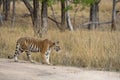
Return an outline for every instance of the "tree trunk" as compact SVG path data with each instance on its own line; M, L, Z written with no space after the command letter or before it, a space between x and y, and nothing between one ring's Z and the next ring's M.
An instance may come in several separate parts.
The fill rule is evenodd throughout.
M36 36L37 34L41 37L42 37L42 33L40 23L40 15L39 10L40 12L39 4L39 0L33 0L33 24L35 31Z
M23 0L23 1L25 5L29 11L31 16L32 22L33 23L34 22L33 15L33 7L30 5L29 0Z
M30 5L29 0L23 0L24 3L29 11L30 12L32 21L34 33L36 35L42 36L42 30L40 29L42 29L40 25L40 15L39 11L40 13L39 4L39 0L33 0L33 7Z
M15 17L15 0L13 0L13 6L12 17L11 24L12 22L12 27L14 27Z
M112 21L111 30L116 30L116 0L113 0L113 4L112 17Z
M5 20L8 20L8 16L10 12L10 0L3 0L3 12L5 16Z
M92 4L90 7L90 18L89 22L94 22L95 14L95 10L94 12L95 5ZM88 27L89 30L94 27L95 27L93 24L89 24Z
M47 32L47 28L48 20L47 22L48 16L47 11L48 9L47 0L44 0L42 3L41 18L41 24L42 30L42 34L45 34Z
M64 30L65 26L66 16L65 13L66 15L65 8L65 1L63 0L61 0L61 25Z
M0 26L4 25L3 24L3 17L0 11Z
M101 0L96 1L94 4L91 4L90 9L90 22L91 22L93 23L91 24L89 24L88 27L89 31L91 29L96 29L98 25L99 21L99 6L98 6ZM95 21L95 24L93 24L94 23Z
M3 0L0 0L0 10L2 5L3 4Z
M73 31L73 28L70 17L69 10L67 10L66 15L66 19L68 28L72 31ZM69 2L70 1L66 0L66 6L69 6Z

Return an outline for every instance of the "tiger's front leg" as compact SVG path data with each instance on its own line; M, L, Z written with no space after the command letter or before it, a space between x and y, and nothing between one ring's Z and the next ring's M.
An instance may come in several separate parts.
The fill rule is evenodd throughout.
M42 59L42 64L51 64L47 62L46 55L42 53L41 55Z
M42 53L41 55L42 59L42 63L45 64L51 65L50 64L49 60L50 54L46 52L44 54Z
M45 56L47 64L50 64L49 59L50 59L50 55L51 49L49 49L45 52Z
M44 47L41 52L42 54L41 53L42 58L42 62L43 64L47 64L50 65L49 59L51 50L49 47L49 45L48 45L44 46Z

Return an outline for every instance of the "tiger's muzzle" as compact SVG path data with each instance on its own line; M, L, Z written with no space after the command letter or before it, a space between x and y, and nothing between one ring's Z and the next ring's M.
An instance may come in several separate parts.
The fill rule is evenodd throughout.
M57 51L55 52L59 52L61 50L60 46L56 46L53 48Z

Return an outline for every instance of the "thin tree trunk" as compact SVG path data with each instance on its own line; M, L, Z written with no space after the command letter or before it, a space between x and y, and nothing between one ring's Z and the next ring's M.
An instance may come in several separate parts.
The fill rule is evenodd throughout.
M0 10L2 5L3 4L3 0L0 0Z
M67 25L70 30L73 31L73 28L70 17L69 10L67 10L66 15ZM70 1L66 0L66 6L69 6L69 2Z
M0 11L0 26L4 25L3 24L3 17Z
M7 0L3 0L3 13L5 14L6 5L5 1Z
M95 22L98 22L96 25L95 23L95 28L96 28L100 25L98 24L99 22L99 7L100 0L96 2L95 5L96 6L95 13L96 11L95 16Z
M5 16L5 20L8 20L8 16L10 12L10 0L3 0L3 12Z
M64 29L65 27L66 16L65 13L66 15L65 8L65 1L63 0L61 0L61 25Z
M3 24L3 17L0 11L0 26L4 25ZM3 4L3 0L0 0L0 10L2 5Z
M12 17L11 24L12 22L12 27L14 27L15 19L15 0L13 0L13 6Z
M113 0L113 4L112 17L112 21L111 30L116 30L116 0Z

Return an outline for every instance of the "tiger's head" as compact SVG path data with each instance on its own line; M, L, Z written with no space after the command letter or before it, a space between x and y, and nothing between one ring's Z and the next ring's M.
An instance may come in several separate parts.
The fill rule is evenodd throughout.
M59 43L59 41L57 41L53 43L53 47L56 52L59 52L61 49Z

